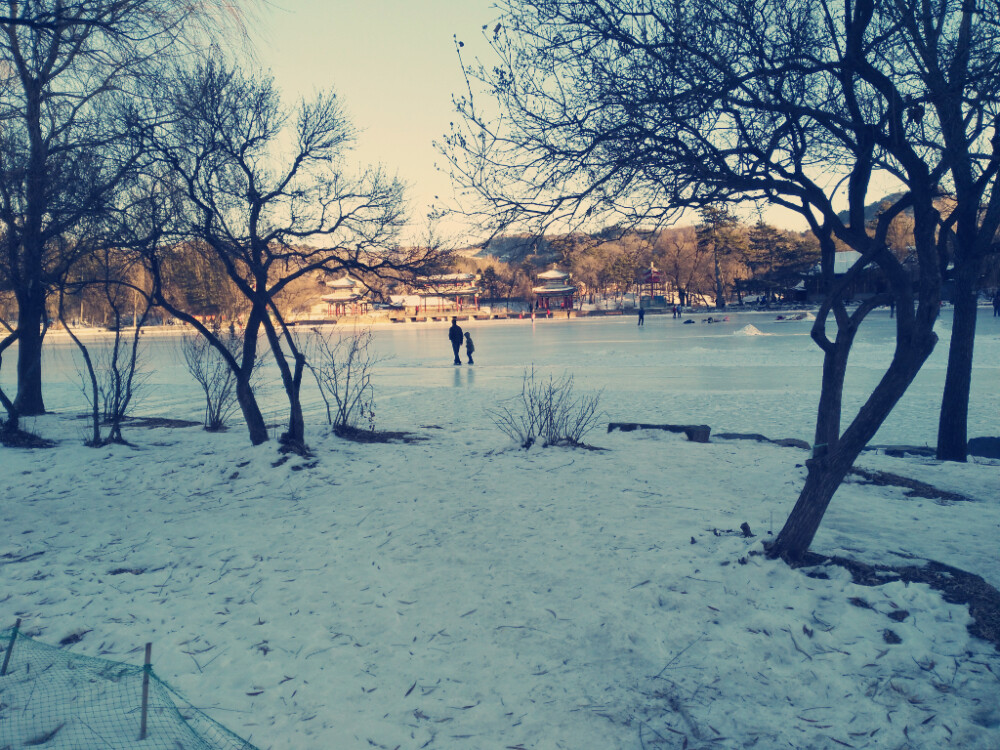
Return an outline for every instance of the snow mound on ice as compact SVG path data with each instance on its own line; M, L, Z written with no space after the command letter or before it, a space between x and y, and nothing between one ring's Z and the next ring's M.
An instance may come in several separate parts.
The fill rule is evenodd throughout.
M754 336L765 336L772 335L761 331L750 323L737 331L733 335Z

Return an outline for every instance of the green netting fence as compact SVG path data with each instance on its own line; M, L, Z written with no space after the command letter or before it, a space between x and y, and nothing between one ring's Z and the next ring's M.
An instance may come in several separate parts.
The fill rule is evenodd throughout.
M23 635L16 627L0 631L0 643L6 668L0 676L0 750L119 750L258 750L252 744L240 738L196 708L156 675L150 666L141 666L73 654Z

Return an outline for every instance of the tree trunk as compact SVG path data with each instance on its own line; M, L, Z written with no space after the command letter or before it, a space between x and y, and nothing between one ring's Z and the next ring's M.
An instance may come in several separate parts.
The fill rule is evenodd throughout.
M835 449L839 441L842 415L843 386L846 375L848 359L854 336L850 334L846 339L839 335L833 347L824 352L824 358L819 405L814 436L813 457L819 457Z
M793 509L778 536L768 550L768 556L791 560L799 560L808 549L817 532L826 511L833 497L857 455L848 457L841 450L818 459L809 459L806 463L808 470L807 478Z
M290 407L289 429L285 436L286 441L297 446L305 446L304 437L304 420L300 396L302 376L306 360L302 353L295 352L295 369L292 377L291 390L288 394Z
M288 429L281 437L281 442L298 450L305 450L304 433L304 420L302 410L300 393L302 376L306 360L304 356L298 349L284 322L279 319L278 323L281 327L294 362L294 373L290 366L281 345L281 336L269 316L265 315L262 321L274 358L279 370L290 408Z
M247 426L252 445L259 445L269 440L266 424L256 399L250 380L251 375L241 372L236 374L236 397Z
M932 329L933 319L915 324L906 334L899 337L893 360L882 379L834 447L818 457L807 461L808 473L806 482L789 517L774 542L768 548L768 556L792 561L801 559L811 543L830 502L846 473L900 399L932 351L937 338ZM823 381L824 390L835 383Z
M726 305L725 301L719 260L718 255L718 250L716 249L714 256L715 295L715 305L716 309L724 309Z
M981 264L977 262L967 262L956 269L953 321L946 377L939 418L936 454L938 460L965 462L967 457L967 443L968 409L971 384L974 344L978 311L975 284Z
M41 88L38 81L21 81L25 86L24 118L29 147L25 178L25 206L24 223L18 240L22 257L21 281L15 289L18 305L18 329L20 333L17 368L18 382L17 393L14 403L21 416L33 416L45 414L45 407L42 395L42 374L41 359L46 317L46 291L43 281L45 240L43 236L43 227L48 207L48 197L46 193L48 169L48 153L46 140L42 133Z
M19 428L19 415L13 403L0 388L0 403L7 412L7 419L0 424L0 432L8 434L14 434L18 432Z
M41 362L43 339L42 331L45 312L45 292L38 288L30 291L19 299L18 326L17 391L14 404L20 416L36 416L46 413L42 393L42 373Z

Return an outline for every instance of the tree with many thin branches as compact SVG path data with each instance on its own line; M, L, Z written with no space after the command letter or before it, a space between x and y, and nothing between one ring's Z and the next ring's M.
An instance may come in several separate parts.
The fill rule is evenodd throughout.
M803 490L769 554L795 560L807 551L834 494L858 455L882 424L934 348L945 260L951 238L984 246L993 241L1000 218L1000 191L995 190L1000 164L1000 4L995 0L888 1L752 0L736 3L654 0L500 0L501 21L487 33L494 59L466 65L468 91L456 100L459 115L442 146L455 179L480 200L467 208L496 226L574 224L625 216L635 222L665 222L682 210L750 201L780 206L801 216L820 243L824 297L811 333L824 358L813 452ZM896 304L896 344L886 372L845 429L842 425L844 383L852 344L868 313L891 300ZM907 266L890 251L886 238L893 219L905 210L913 214L914 259ZM885 278L886 291L850 309L850 284L870 265ZM881 196L888 181L904 188L868 228L864 208ZM837 242L859 252L861 258L843 277L834 274Z
M0 4L0 266L16 301L16 317L0 344L0 352L17 341L17 390L13 399L2 398L8 413L6 429L16 429L19 416L44 414L41 349L49 321L47 304L70 266L92 250L116 246L116 240L107 236L108 213L115 208L124 185L130 181L149 144L143 136L147 124L137 121L135 103L151 96L164 63L194 51L210 32L215 36L221 31L244 39L244 10L253 6L253 0L234 3L221 0L193 3L176 0L35 0L28 2L9 1Z

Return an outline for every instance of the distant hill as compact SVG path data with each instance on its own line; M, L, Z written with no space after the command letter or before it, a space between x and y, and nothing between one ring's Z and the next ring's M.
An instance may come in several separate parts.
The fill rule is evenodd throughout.
M877 201L870 204L866 205L864 214L866 224L875 219L879 211L880 206L884 203L892 203L899 199L905 193L899 192L895 192L887 195ZM838 214L838 218L842 221L846 223L849 217L847 211L843 211ZM912 213L912 209L907 209L905 213Z
M530 257L534 265L538 266L558 261L558 254L552 247L550 241L546 238L533 235L512 235L493 238L481 248L470 248L466 250L460 250L459 253L471 257L479 257L490 256L512 265L519 265Z

